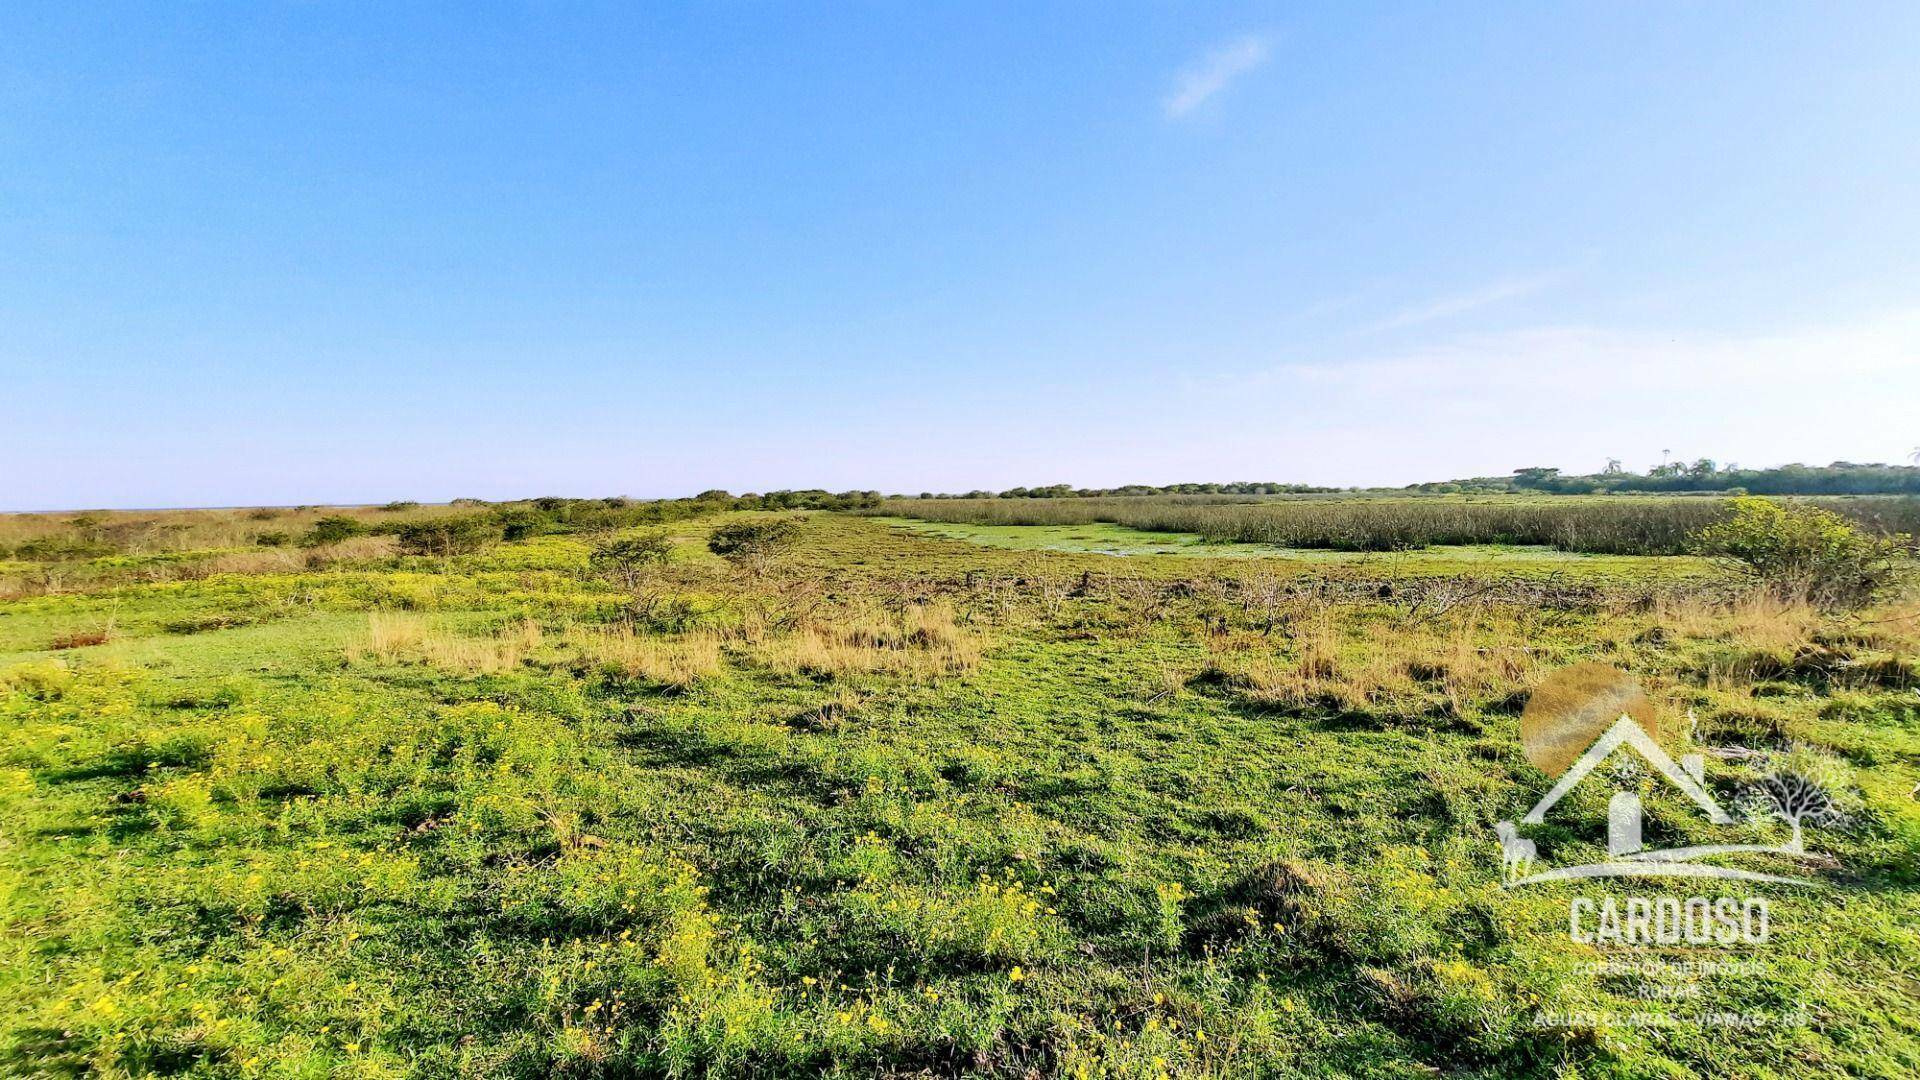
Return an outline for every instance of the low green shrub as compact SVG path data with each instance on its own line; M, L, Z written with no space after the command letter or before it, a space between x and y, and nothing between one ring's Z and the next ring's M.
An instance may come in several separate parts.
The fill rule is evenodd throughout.
M369 529L354 518L338 515L331 515L317 519L302 539L302 546L314 547L337 543L366 533Z
M1693 541L1696 552L1721 559L1758 580L1765 588L1784 597L1801 598L1823 607L1855 607L1869 602L1888 588L1898 575L1903 549L1911 543L1905 536L1878 537L1869 535L1840 515L1818 507L1782 503L1755 496L1732 499L1730 516L1695 532Z
M516 542L555 531L555 522L550 515L541 511L525 507L502 507L493 511L493 518L501 530L502 538L507 541Z
M95 558L114 553L115 549L110 545L72 536L48 536L27 541L14 548L12 557L23 560L48 562L59 561L75 561Z

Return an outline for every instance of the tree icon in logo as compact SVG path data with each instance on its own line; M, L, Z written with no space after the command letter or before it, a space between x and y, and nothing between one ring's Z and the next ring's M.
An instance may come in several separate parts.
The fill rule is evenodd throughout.
M1744 793L1739 806L1749 821L1756 824L1775 818L1786 823L1792 832L1784 850L1794 853L1805 853L1804 828L1809 825L1835 826L1846 823L1847 817L1837 794L1845 785L1845 778L1835 763L1804 746L1796 745L1784 753L1774 755L1769 771Z

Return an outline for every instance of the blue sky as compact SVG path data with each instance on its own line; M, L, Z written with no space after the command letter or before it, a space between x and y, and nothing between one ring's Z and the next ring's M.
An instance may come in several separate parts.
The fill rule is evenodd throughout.
M1905 459L1920 435L1920 5L1893 4L869 5L20 4L0 6L0 506L70 508L860 487L897 491L1247 479L1394 484L1548 464L1576 470L1706 455L1747 464Z

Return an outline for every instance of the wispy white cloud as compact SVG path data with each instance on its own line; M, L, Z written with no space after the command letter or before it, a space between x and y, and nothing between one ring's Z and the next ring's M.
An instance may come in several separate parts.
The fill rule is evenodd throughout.
M1185 117L1222 91L1239 77L1263 65L1269 57L1269 46L1264 37L1249 35L1218 48L1181 72L1162 104L1166 116L1174 120Z
M1920 398L1920 308L1907 308L1760 333L1635 330L1575 325L1549 325L1449 336L1405 347L1343 356L1333 351L1191 385L1189 399L1207 404L1219 430L1263 431L1257 451L1285 460L1341 462L1340 482L1428 479L1545 464L1590 470L1615 455L1638 467L1657 462L1660 449L1763 466L1789 461L1898 460L1915 442L1911 402Z
M1540 275L1531 277L1510 278L1494 282L1481 288L1447 295L1401 309L1382 320L1364 328L1363 332L1377 333L1451 318L1539 292L1551 282L1553 275Z

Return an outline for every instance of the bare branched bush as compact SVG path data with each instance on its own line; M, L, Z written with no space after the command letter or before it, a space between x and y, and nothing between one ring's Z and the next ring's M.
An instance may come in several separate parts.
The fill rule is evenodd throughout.
M1064 608L1070 594L1065 583L1049 576L1035 578L1035 593L1042 616L1049 620L1056 619Z
M776 559L790 549L798 538L799 526L794 520L787 518L735 521L715 528L710 534L707 543L708 549L734 565L755 575L764 574Z
M635 536L603 539L593 545L588 563L594 571L617 581L628 590L635 590L654 569L665 564L673 551L672 541L662 532L651 532Z

